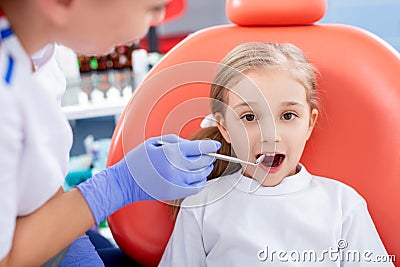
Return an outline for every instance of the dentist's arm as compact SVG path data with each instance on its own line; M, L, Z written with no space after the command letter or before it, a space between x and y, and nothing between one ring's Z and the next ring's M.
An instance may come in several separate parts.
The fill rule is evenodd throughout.
M175 135L166 135L166 136L151 138L126 154L124 158L120 162L109 168L99 173L94 178L76 186L81 191L93 213L96 223L100 222L119 208L136 201L145 200L172 200L186 197L194 194L200 191L204 186L206 182L206 178L213 168L213 162L216 160L202 154L218 150L221 143L210 140L201 140L191 141L182 139ZM159 145L160 140L171 144L163 146Z
M215 152L221 144L211 140L201 141L190 141L181 139L176 136L171 135L162 137L164 141L175 144L160 147L157 142L161 137L149 139L129 152L120 162L96 175L78 186L78 188L54 197L33 213L17 220L12 247L7 256L0 261L0 266L39 266L71 243L94 224L101 221L118 209L132 202L149 199L157 199L166 200L182 198L200 191L205 184L206 178L212 169L213 159L207 156L202 156L203 153Z

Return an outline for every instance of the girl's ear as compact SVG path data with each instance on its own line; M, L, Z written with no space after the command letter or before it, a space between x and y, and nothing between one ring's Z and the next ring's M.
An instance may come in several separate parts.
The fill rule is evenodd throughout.
M217 127L223 137L226 142L230 144L231 143L230 139L229 134L226 129L225 121L221 113L216 113L215 112L214 117L217 123Z
M57 26L63 26L67 24L68 24L70 17L71 10L75 1L76 0L39 0L38 2L42 11L42 13L47 19L49 21L53 24Z
M318 109L314 108L315 109L312 109L310 116L310 121L308 131L307 141L309 139L313 130L315 125L318 118L319 113Z

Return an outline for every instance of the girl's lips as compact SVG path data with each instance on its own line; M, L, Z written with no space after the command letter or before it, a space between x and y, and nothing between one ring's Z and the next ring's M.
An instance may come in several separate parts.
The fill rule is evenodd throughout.
M260 164L261 168L270 173L275 173L279 171L285 159L285 155L281 153L261 153L263 154L259 154L256 156L257 158L261 156L261 155L265 155L264 159Z

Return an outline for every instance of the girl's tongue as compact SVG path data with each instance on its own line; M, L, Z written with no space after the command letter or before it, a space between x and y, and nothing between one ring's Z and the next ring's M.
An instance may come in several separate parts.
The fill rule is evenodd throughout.
M261 164L268 168L275 168L279 166L283 161L285 157L285 155L281 154L265 154L265 156ZM261 155L260 153L259 157Z

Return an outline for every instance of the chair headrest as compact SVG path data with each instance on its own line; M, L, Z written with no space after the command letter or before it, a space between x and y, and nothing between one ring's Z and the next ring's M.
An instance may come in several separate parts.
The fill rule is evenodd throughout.
M254 26L277 25L296 25L313 24L322 18L325 14L327 7L327 0L246 0L226 0L226 13L228 18L231 22L240 26Z

